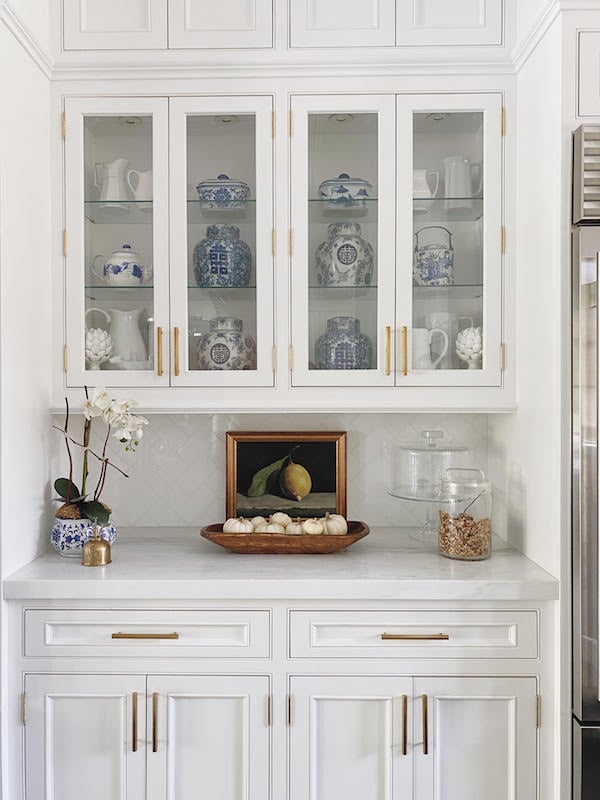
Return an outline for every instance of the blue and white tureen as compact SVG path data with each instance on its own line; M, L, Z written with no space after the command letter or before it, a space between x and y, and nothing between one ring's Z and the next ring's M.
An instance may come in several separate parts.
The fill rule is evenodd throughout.
M225 174L219 174L216 179L212 178L204 179L196 187L202 210L222 210L245 209L247 200L250 196L250 187L243 181L236 179L231 179Z
M328 208L365 208L367 199L372 188L372 184L367 180L360 178L352 178L348 173L341 173L337 178L325 180L319 185L319 194L320 198L326 201L324 205Z

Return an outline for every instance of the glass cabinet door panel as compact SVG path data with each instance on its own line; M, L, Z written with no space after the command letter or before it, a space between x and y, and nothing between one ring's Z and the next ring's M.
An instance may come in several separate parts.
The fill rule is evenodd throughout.
M394 262L393 210L394 206L394 110L392 97L370 98L352 96L348 97L293 97L292 217L293 221L292 277L292 318L295 361L292 379L295 385L371 385L391 383ZM379 256L382 252L390 255L381 261Z
M167 196L166 154L167 134L167 105L165 100L118 99L91 100L68 99L66 105L66 183L67 340L69 359L68 384L151 385L168 382L168 372L157 352L157 330L168 325Z
M273 385L272 350L273 340L272 170L271 97L246 97L242 98L176 98L171 101L172 125L172 221L174 233L172 244L174 358L173 381L181 385L246 386Z
M399 276L398 306L400 327L406 327L398 383L496 385L499 381L501 238L500 195L500 106L497 97L439 97L418 99L399 97L399 162L405 156L403 165L399 165L399 209L400 253L407 254L407 233L411 235L411 259L400 257L399 264L412 263L412 274ZM405 145L402 133L409 125L412 153ZM412 223L410 232L406 223L409 218Z

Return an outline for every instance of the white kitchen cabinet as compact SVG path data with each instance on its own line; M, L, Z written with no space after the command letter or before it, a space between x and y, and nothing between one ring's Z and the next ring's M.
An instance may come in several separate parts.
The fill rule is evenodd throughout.
M435 386L492 387L502 385L502 194L501 95L437 95L305 95L292 97L293 130L292 143L292 342L294 350L293 386ZM464 339L463 357L472 343L482 356L462 361L457 352L457 338Z
M582 117L591 116L600 117L600 31L592 30L578 32L578 116Z
M157 675L59 675L38 674L26 676L27 709L26 746L26 800L74 800L81 797L82 787L88 800L164 800L175 797L185 800L196 798L199 792L226 800L235 800L242 796L252 800L266 800L269 795L269 723L267 713L269 677L256 675L233 676L211 675L179 676Z
M66 257L66 386L95 385L99 379L114 386L272 386L273 306L271 96L180 98L169 102L168 98L70 98L66 99L65 185L66 207L65 243ZM250 195L240 203L219 197L214 203L199 203L196 186L206 180L216 182L219 174L244 183ZM232 250L243 241L247 272L243 280L237 274ZM229 320L235 333L208 335L215 320ZM216 233L201 257L195 252L211 231ZM199 341L210 357L200 364ZM200 267L215 271L199 280ZM90 342L89 329L94 330L95 343Z
M503 17L504 5L503 0L461 0L449 3L444 0L415 0L408 2L397 0L396 7L396 45L401 46L446 46L501 45L503 41Z
M169 0L168 6L169 22L169 48L271 48L273 43L273 0L225 0L207 5L206 0Z
M293 675L290 680L292 703L290 733L290 772L291 800L327 800L336 796L348 800L397 800L414 797L418 800L510 800L514 798L533 798L536 794L537 733L536 722L536 680L528 677L438 677Z
M167 47L167 7L166 0L128 0L124 3L119 0L63 0L63 33L65 50L130 49L158 49Z

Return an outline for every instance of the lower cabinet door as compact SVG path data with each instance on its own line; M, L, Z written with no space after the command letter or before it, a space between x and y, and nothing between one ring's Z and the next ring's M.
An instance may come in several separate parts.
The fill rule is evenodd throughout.
M491 677L416 677L414 681L414 800L531 800L536 797L537 747L536 712L536 680L528 677L497 678Z
M270 736L268 704L270 685L268 676L229 676L223 675L185 676L149 675L148 679L147 700L147 767L148 771L147 800L196 800L203 798L214 800L269 800L270 792L269 768Z
M379 676L294 676L290 679L291 705L291 723L289 728L290 800L412 800L410 701L412 682L411 678Z
M55 675L38 674L26 676L27 718L25 729L25 800L142 800L145 795L145 779L146 755L144 741L146 676L114 675Z

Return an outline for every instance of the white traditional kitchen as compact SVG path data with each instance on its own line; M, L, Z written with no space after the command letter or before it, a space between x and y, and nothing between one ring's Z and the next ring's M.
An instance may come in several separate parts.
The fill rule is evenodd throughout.
M7 800L335 800L588 800L600 796L600 764L580 774L580 742L572 732L572 576L572 417L579 366L570 349L579 336L571 306L572 132L583 124L586 197L595 204L600 147L600 2L585 0L124 0L0 0L0 615L1 797Z

